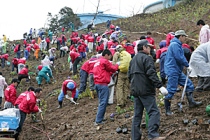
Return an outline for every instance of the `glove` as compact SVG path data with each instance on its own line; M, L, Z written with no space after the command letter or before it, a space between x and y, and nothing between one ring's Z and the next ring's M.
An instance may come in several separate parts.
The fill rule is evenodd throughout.
M158 59L157 58L156 63L159 63L160 59Z
M71 98L67 95L65 95L66 100L67 99L69 99Z
M159 88L159 91L163 94L161 95L165 95L164 96L168 94L168 92L166 88L162 86L163 87Z
M190 74L192 72L192 68L190 67L188 67L187 70Z
M119 66L120 66L120 62L115 63Z
M38 109L40 114L41 112L42 114L42 110L40 109Z

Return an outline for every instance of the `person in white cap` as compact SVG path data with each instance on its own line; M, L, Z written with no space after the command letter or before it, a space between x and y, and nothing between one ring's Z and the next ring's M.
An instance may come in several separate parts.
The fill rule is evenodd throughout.
M172 99L177 90L177 87L178 85L183 86L185 85L186 77L186 76L183 72L183 68L184 66L187 67L187 71L190 73L192 70L192 69L189 65L184 55L184 52L182 48L182 43L184 43L185 39L187 36L187 35L184 30L179 30L175 32L175 36L171 41L170 45L169 45L167 53L165 58L164 69L165 73L167 76L168 80L167 87L168 93L165 97L164 101L166 113L166 115L171 115L173 114L170 109ZM191 80L189 79L188 78L186 89L186 95L189 103L189 107L196 107L201 105L203 103L199 102L195 102L193 96L194 86Z

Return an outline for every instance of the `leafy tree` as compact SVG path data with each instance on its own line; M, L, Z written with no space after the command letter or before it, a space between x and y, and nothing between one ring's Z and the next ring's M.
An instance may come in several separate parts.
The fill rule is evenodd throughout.
M51 16L53 15L50 13L48 13L48 19L49 25L48 23L49 29L50 30L53 32L54 32L59 28L58 15Z
M72 22L74 25L76 29L79 29L77 28L83 24L80 22L80 18L75 14L74 13L72 9L68 7L66 7L62 8L59 12L59 17L60 17L58 21L59 22L59 26L64 27L68 27L70 22Z

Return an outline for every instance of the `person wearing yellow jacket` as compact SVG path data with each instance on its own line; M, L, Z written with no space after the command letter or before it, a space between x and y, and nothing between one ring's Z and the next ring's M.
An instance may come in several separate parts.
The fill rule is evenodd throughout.
M126 51L125 50L121 45L117 45L116 50L116 52L113 57L113 61L114 65L115 63L119 64L119 69L117 86L116 95L117 101L117 105L121 107L125 107L127 100L128 93L130 93L128 89L130 89L129 86L129 80L127 74L129 67L129 66L131 59L131 55Z
M5 43L7 40L7 39L6 35L3 35L3 39Z

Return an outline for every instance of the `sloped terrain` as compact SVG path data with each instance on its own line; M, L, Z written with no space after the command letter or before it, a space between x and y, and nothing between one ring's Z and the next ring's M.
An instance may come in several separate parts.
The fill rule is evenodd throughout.
M84 94L78 101L80 105L73 105L68 100L64 99L63 109L55 109L58 105L57 101L57 97L60 91L62 82L69 76L71 76L69 69L69 65L67 62L67 56L64 58L58 58L55 63L57 67L53 70L53 74L56 80L50 85L43 84L42 109L44 112L44 122L32 123L31 120L30 115L28 115L23 127L23 130L20 139L23 140L45 140L49 139L58 140L100 140L130 140L131 126L133 111L133 103L129 100L125 108L121 109L116 109L116 101L114 104L107 107L105 118L107 119L106 123L98 130L94 123L93 123L96 115L98 102L97 98L91 99ZM175 7L152 14L140 14L130 18L113 21L113 24L120 26L127 36L132 41L144 34L132 33L133 32L152 31L164 33L171 31L175 31L178 29L184 29L189 35L190 38L197 39L198 37L199 30L196 26L197 20L202 19L208 23L209 23L209 16L210 0L187 0L187 2L176 6ZM195 100L203 101L203 105L198 108L189 109L186 99L183 107L184 113L180 113L177 109L177 103L181 98L181 91L174 96L172 103L172 110L175 114L170 117L166 117L164 108L160 103L160 99L157 94L157 103L159 104L161 115L161 122L159 131L161 136L168 136L167 140L206 140L210 139L208 119L209 121L210 119L205 112L205 108L209 103L210 98L209 96L209 92L195 93ZM18 93L22 93L19 91L25 91L30 86L38 87L33 75L31 83L27 83L23 79L18 88ZM3 68L3 73L6 78L8 83L12 78L18 76L9 72L11 68ZM127 125L128 129L128 134L117 134L115 131L117 126ZM36 61L31 58L28 62L30 71L35 72L34 68L40 63L40 61ZM165 38L165 35L154 33L153 36L155 40L156 44ZM104 31L105 24L99 24L96 28L98 32ZM142 129L142 140L147 139L147 129ZM116 113L114 121L109 120L110 113ZM197 42L188 40L188 44L196 46ZM185 125L183 123L183 119L188 119L189 123ZM79 86L79 78L75 76L75 80ZM195 85L197 84L197 79L192 79ZM131 116L129 118L125 118L126 113ZM40 115L37 115L37 119L41 120ZM198 119L197 123L195 123L194 119ZM43 128L43 123L45 126L45 131ZM144 117L142 122L145 122Z

